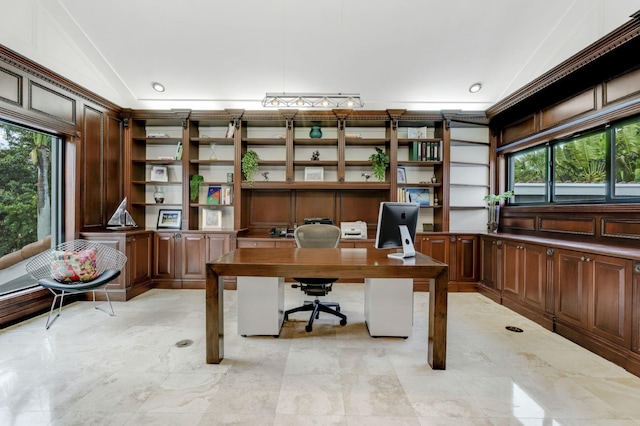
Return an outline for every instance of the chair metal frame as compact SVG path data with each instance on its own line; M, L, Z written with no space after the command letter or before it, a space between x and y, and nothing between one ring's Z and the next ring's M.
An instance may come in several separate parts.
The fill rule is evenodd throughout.
M31 258L25 268L28 274L37 280L38 284L50 291L54 296L46 323L47 330L60 315L62 310L65 295L93 292L93 307L102 311L113 317L115 313L107 289L107 285L121 274L122 269L127 261L127 257L117 249L91 241L79 239L62 243ZM76 252L86 250L91 248L96 249L97 278L87 282L62 283L53 279L52 270L53 253L57 251ZM104 290L110 312L97 305L95 291L101 288ZM57 314L51 318L59 298L59 306Z
M304 329L308 332L312 331L314 319L318 319L320 312L328 313L336 316L340 318L340 325L347 325L347 316L341 313L339 303L333 302L321 302L318 296L326 296L332 289L332 285L338 278L294 278L299 284L293 284L291 288L299 288L307 295L315 296L314 301L305 301L302 306L288 310L284 314L284 320L287 321L289 314L296 312L307 311L311 311L311 315L308 323ZM342 233L341 229L333 225L323 224L306 224L296 228L294 232L294 236L297 246L301 248L334 248L338 247ZM305 232L310 234L309 238L304 237Z

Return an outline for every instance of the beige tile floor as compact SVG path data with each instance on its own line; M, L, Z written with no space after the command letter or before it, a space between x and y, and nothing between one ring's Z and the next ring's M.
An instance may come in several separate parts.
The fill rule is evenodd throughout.
M44 315L0 331L0 425L368 425L640 425L640 379L618 367L477 294L450 293L449 320L447 371L432 371L426 362L427 293L416 293L413 335L409 338L369 338L364 321L362 284L338 284L331 296L349 317L349 323L342 328L334 318L321 317L310 334L304 331L305 318L301 312L284 325L280 338L237 336L235 291L225 291L225 360L219 365L206 365L204 351L204 292L200 290L152 290L127 302L115 303L116 317L109 317L85 302L70 304L47 332ZM286 288L286 308L297 306L305 297L300 291ZM525 329L519 335L504 329L509 324ZM178 348L175 344L182 339L193 340L192 346Z

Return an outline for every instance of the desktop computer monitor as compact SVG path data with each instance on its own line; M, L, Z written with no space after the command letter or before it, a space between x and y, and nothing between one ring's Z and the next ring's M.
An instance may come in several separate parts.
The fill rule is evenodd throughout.
M401 258L415 257L414 239L415 241L416 231L420 208L419 204L413 203L389 202L381 202L379 210L375 246L377 249L398 248L403 248L402 252L388 254L388 257Z

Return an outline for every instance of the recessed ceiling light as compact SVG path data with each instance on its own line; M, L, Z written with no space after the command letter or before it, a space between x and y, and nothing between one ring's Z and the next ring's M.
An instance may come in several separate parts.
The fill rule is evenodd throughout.
M478 82L473 84L469 87L469 91L472 93L475 93L481 90L482 86L482 84Z
M160 83L156 82L152 82L152 88L158 92L163 92L165 91L165 87Z

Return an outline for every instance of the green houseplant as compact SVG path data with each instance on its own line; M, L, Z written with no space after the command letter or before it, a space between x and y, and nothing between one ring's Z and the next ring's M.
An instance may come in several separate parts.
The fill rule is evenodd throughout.
M258 165L259 157L257 153L252 150L248 150L242 158L242 172L246 181L251 185L253 185L254 181L253 175L257 172L259 166Z
M369 159L372 163L371 167L374 175L378 181L384 181L385 177L385 173L386 169L389 164L390 160L388 155L380 147L375 147L376 152L369 157Z
M199 174L194 174L191 179L189 183L190 189L190 200L195 202L198 198L199 194L199 189L201 184L204 180L203 176Z
M487 202L489 207L489 219L487 225L488 230L493 232L497 232L499 223L499 203L502 201L512 197L515 193L512 191L506 191L498 195L494 194L489 194L483 197L483 201Z

